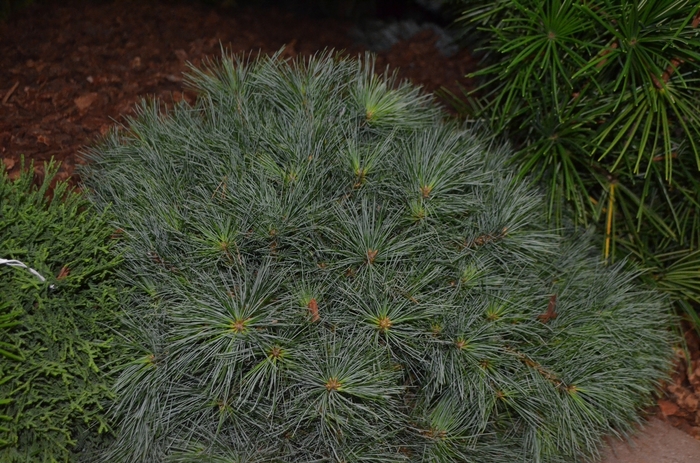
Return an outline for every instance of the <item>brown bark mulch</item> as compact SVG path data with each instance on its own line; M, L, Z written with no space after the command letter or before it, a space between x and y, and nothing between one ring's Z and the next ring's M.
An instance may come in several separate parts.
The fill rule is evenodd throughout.
M684 324L684 332L687 348L687 352L679 350L677 364L671 379L664 387L664 395L658 401L657 416L663 420L667 421L675 427L684 431L700 441L700 338L695 330L687 324Z
M234 53L273 53L286 46L283 56L309 55L325 49L343 50L353 56L365 51L350 38L351 22L335 19L317 19L302 17L277 9L219 9L194 3L176 3L161 1L122 1L110 3L89 3L72 0L48 2L25 9L0 25L0 155L11 176L18 175L21 156L35 161L37 170L51 157L63 162L59 177L75 180L74 171L82 147L93 142L111 126L133 112L134 105L144 97L158 97L168 102L194 101L195 95L183 88L182 73L187 70L187 61L198 66L203 58L220 56L222 46ZM465 76L473 67L469 54L464 51L448 59L437 52L434 45L438 38L432 31L424 31L378 55L377 64L382 68L387 65L399 70L399 75L424 86L429 92L444 86L459 93L457 82L469 86Z

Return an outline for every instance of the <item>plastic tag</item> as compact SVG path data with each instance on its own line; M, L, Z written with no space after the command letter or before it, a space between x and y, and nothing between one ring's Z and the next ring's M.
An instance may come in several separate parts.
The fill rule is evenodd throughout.
M0 258L0 265L7 265L15 267L27 268L30 272L41 280L41 282L45 282L46 280L39 272L29 267L25 264L17 260L13 260L5 259Z

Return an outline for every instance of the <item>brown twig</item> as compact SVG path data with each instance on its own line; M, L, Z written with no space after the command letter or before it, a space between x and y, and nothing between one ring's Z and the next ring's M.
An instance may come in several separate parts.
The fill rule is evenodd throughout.
M671 61L671 62L662 75L663 85L657 76L652 73L651 74L652 79L654 84L657 89L662 89L664 85L668 83L673 74L684 61L682 59L674 58Z
M17 81L7 92L4 97L2 101L2 105L8 104L7 103L12 95L18 87L19 85L19 81Z
M663 161L667 158L666 157L665 155L658 155L653 158L652 159L653 162L658 162ZM674 159L675 159L678 157L676 152L672 152L671 154L671 158Z
M506 236L508 231L508 227L503 227L499 233L493 234L483 234L470 241L465 240L463 244L464 249L465 248L480 247L489 243L498 241L502 239Z
M662 75L662 77L664 84L668 83L674 72L678 70L679 66L683 64L684 60L677 58L673 58ZM700 11L694 16L690 26L695 29L700 25ZM652 72L652 79L657 89L662 89L664 85L661 82Z
M664 82L668 82L668 81L672 75L677 69L680 65L684 63L684 60L676 58L672 59L670 64L666 69L662 75Z
M618 44L619 43L615 42L611 44L610 48L607 48L601 51L599 54L602 57L604 57L610 53L614 50L618 48ZM607 58L606 58L597 63L596 66L597 70L598 69L605 65L607 62Z
M531 368L541 375L545 379L554 385L558 389L564 387L567 391L574 392L575 386L567 386L563 380L556 374L548 370L543 366L525 354L509 347L505 346L505 351L515 356L520 361L528 367Z

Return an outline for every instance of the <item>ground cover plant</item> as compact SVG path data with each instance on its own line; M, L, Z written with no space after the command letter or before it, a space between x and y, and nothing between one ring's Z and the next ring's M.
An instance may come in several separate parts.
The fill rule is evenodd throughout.
M700 120L697 109L700 105L700 7L697 2L681 0L572 1L568 0L479 2L460 0L466 11L462 19L473 37L479 36L483 58L480 70L473 74L481 79L480 87L471 95L471 103L460 107L468 115L488 120L496 133L508 133L516 148L514 159L523 175L535 175L548 188L548 216L558 225L566 208L574 208L577 222L595 224L601 233L600 248L610 261L629 257L648 270L644 280L671 295L700 331L700 319L692 304L700 304L700 196Z
M595 457L603 434L627 432L670 364L672 339L666 300L633 284L634 275L619 265L604 267L583 234L561 236L547 228L543 197L506 167L510 150L492 144L475 129L450 122L420 89L375 73L372 57L357 61L328 53L304 60L284 61L279 56L250 59L226 56L201 70L193 69L188 81L200 94L196 104L179 103L167 111L159 102L144 103L126 126L111 131L88 155L90 162L82 174L94 203L113 212L124 259L120 278L134 290L123 302L125 317L119 331L131 361L120 368L113 411L118 440L100 458L112 462L210 461L349 462L407 461L442 462L570 462Z
M0 259L20 261L35 270L37 275L25 268L0 265L0 424L0 462L58 462L79 461L105 442L109 426L105 420L103 404L111 395L107 364L118 357L110 342L113 336L111 329L116 322L117 290L110 278L119 258L110 252L112 231L105 216L97 214L83 196L69 189L66 183L56 183L50 199L47 195L58 166L52 164L45 166L45 178L36 187L32 168L23 171L19 179L11 181L4 170L0 179Z

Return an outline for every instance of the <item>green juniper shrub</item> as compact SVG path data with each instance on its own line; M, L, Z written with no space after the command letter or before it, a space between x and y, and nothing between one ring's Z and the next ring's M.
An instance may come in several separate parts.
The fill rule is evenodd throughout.
M696 0L595 0L591 1L549 0L543 2L530 0L488 2L460 0L466 10L461 20L481 43L482 68L473 75L481 79L481 84L460 107L468 115L489 121L496 133L508 133L517 150L513 158L523 175L535 175L546 187L548 216L559 224L566 208L573 207L578 223L596 223L601 235L600 247L611 261L627 256L649 270L644 279L671 295L700 328L700 319L689 303L700 303L700 113L700 6Z
M373 58L356 61L328 53L301 60L229 57L192 71L188 82L201 93L195 105L181 103L166 112L158 102L144 103L128 125L114 130L92 151L84 178L97 206L110 208L124 234L119 249L125 260L121 278L134 289L124 307L126 317L120 334L131 354L116 380L113 411L119 439L101 458L111 462L380 462L568 462L596 456L603 435L627 433L670 365L672 337L666 299L631 282L636 276L617 265L605 268L582 234L560 236L547 228L544 198L505 166L510 151L488 143L476 130L443 120L445 115L418 88L375 73Z
M110 363L118 358L112 346L112 328L117 321L117 288L112 281L113 271L119 260L112 251L112 231L104 214L98 214L84 196L70 189L65 182L58 182L50 193L51 184L58 167L52 162L45 166L45 176L39 186L35 186L32 166L12 182L4 170L0 179L0 258L19 261L34 269L45 281L24 268L0 265L0 421L0 462L77 462L92 449L104 443L109 427L104 415L103 404L111 396L110 383L105 375Z

